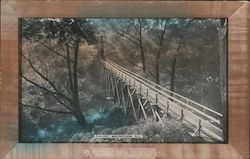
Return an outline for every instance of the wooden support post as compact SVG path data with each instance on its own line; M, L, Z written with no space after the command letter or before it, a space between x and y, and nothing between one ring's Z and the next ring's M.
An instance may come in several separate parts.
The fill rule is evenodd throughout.
M109 77L107 69L106 72L106 88L109 89L108 83L109 81Z
M126 87L125 88L127 91L127 106L130 107L130 99L128 91L129 88L130 90L129 85L125 85Z
M139 103L139 107L140 106L143 113L145 119L147 119L147 116L144 108L140 98L138 94L137 93L137 98Z
M181 115L180 120L182 121L184 117L183 110L182 108L181 111Z
M116 92L117 102L118 100L119 104L121 104L120 101L120 97L118 88L117 81L118 80L115 76L116 79L114 79L115 86Z
M110 96L110 92L109 79L109 72L107 68L106 71L107 69L106 74L107 72L106 76L107 84L108 95Z
M201 119L199 119L198 128L198 136L200 136L201 128Z
M146 97L147 101L149 97L148 95L149 93L147 88Z
M115 98L116 98L115 95L115 90L113 80L113 76L112 74L110 78L111 82L111 85L112 91L114 98ZM114 100L114 104L115 102L116 99Z
M101 42L100 47L100 54L99 54L101 58L105 60L104 46L104 37L102 36L100 36L100 44Z
M191 134L190 132L191 136L193 137L198 136L200 136L201 132L201 127L202 129L201 123L201 119L199 119L198 124L198 126L194 133ZM199 133L198 134L198 135L195 134Z
M157 118L153 107L150 103L150 108L152 112L153 116L156 121Z
M124 82L123 86L123 90L124 90L126 86L126 82Z
M206 114L206 109L204 107L203 110L204 114ZM203 117L204 121L206 118L204 115Z
M128 89L128 93L130 101L134 114L134 116L137 123L138 120L135 109L132 95L131 94L129 86L128 87L127 91Z
M136 92L136 88L135 90L134 88L131 94L132 95Z
M107 82L107 89L109 94L109 98L111 95L111 91L109 83L110 81L109 82L110 78L109 80L109 75L108 73L106 78Z
M123 84L122 79L119 79L118 87L120 88L120 96L121 104L123 107Z
M110 95L109 92L110 91L109 86L109 73L107 69L106 70L106 80L107 84L106 82L106 88L108 92L108 95Z
M140 95L142 91L141 83L140 84Z
M149 100L145 100L145 103L144 101L143 106L145 106L148 101ZM142 98L141 97L141 99L142 99Z
M137 112L138 116L138 119L140 119L140 111L141 113L140 109L141 111L140 105L139 103ZM137 97L138 99L138 94Z
M159 104L158 103L158 94L156 92L155 99L155 105Z
M107 72L105 68L104 69L104 75L105 85L104 86L106 90L107 88Z
M118 77L116 77L116 83L117 93L120 98L119 99L119 104L122 105L122 100L120 88L120 78Z
M109 90L110 88L109 81L110 83L109 78L109 73L110 72L106 71L107 75L106 73L106 78L107 84L106 82L107 86L106 88Z
M141 110L140 105L138 105L138 106L137 115L138 116L138 120L139 120L141 115L140 116L141 112L140 110Z
M122 104L124 108L124 113L126 114L127 113L126 108L125 99L124 94L123 90L124 92L124 89L122 81L120 81L121 97L122 99Z
M167 102L167 115L169 115L169 99Z
M164 128L164 124L160 116L156 110L155 112L156 116L161 123Z

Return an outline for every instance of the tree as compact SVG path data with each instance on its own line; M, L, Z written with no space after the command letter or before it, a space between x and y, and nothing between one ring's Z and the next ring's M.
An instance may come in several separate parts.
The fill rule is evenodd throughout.
M143 32L145 29L147 25L147 21L143 19L128 19L124 21L119 20L119 23L114 25L112 25L113 30L120 36L131 42L139 48L142 66L143 71L146 71L145 53L145 50L143 46ZM118 25L120 22L120 26Z
M86 126L87 122L82 112L79 99L78 83L79 55L79 46L81 42L86 43L95 43L94 29L92 25L87 21L83 19L33 19L25 18L22 23L23 28L22 31L22 35L25 42L23 42L23 47L26 45L26 49L22 49L21 55L22 55L24 61L26 61L32 71L23 69L21 75L23 80L27 81L30 84L38 89L40 93L35 93L44 96L46 94L55 101L57 101L60 106L52 109L52 105L47 105L42 107L36 102L32 104L32 100L22 104L32 108L49 112L69 114L74 115L80 125ZM35 50L37 46L46 48L43 54L37 54ZM32 72L32 76L28 73ZM54 110L59 108L61 110Z
M155 56L155 80L157 84L160 84L160 60L162 49L164 38L166 32L167 24L167 20L155 19L157 20L154 20L156 24L153 26L157 27L153 29L155 29L157 33L156 34L158 35L159 39L157 52Z

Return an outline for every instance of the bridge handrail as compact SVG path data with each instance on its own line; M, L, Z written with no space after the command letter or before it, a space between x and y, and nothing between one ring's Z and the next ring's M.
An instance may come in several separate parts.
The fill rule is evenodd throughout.
M112 66L113 69L118 69L118 71L120 71L129 76L132 78L134 78L138 80L139 82L144 84L148 87L149 87L154 90L154 91L159 93L179 103L186 106L186 107L195 111L199 114L219 124L220 124L220 121L217 119L211 116L210 116L204 112L201 112L199 109L192 107L186 103L182 103L184 102L179 100L177 99L176 99L172 96L171 96L160 90L150 85L141 79L138 79L138 77L134 77L134 76L130 74L126 74L128 73L124 70L120 68L116 68L116 66L115 66L109 62L107 63Z
M119 65L108 59L107 60L107 61L129 73L133 75L138 77L139 78L153 85L154 85L154 87L160 88L164 91L165 91L169 94L173 94L175 98L176 96L181 98L187 101L186 102L187 104L191 104L190 103L198 106L206 110L207 111L209 111L219 116L219 117L223 117L223 115L222 114L215 111L211 109L206 107L206 106L200 104L185 97L176 93L165 88L145 78L137 74L135 74L135 73L124 68Z

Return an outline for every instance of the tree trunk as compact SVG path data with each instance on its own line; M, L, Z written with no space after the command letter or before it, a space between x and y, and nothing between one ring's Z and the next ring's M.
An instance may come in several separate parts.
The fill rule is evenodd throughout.
M176 57L174 57L172 67L171 75L170 88L171 91L174 91L174 87L175 75L176 59Z
M159 65L160 59L160 52L159 50L156 56L155 63L155 70L156 80L156 84L160 84L160 75L159 70L160 72L159 68L160 64Z
M139 43L141 54L141 59L142 63L143 71L146 71L145 57L144 48L143 50L142 36L142 25L140 20L138 18L139 26Z
M168 23L165 23L163 30L161 34L161 37L160 38L158 51L157 53L155 62L156 66L156 71L155 69L156 73L155 71L156 77L156 83L159 84L160 84L160 72L159 68L160 66L160 62L161 48L163 44L164 36L166 29L166 24Z
M145 57L145 55L143 47L141 33L140 35L140 46L141 58L143 70L144 72L146 70Z
M144 51L142 47L143 46L140 46L141 52L141 58L143 70L144 72L146 69L145 58Z
M227 135L228 137L227 128L227 78L227 53L226 55L227 47L227 25L226 27L227 21L225 20L221 20L218 29L218 33L219 39L218 37L219 43L219 55L220 61L219 59L220 65L220 75L219 73L220 81L220 88L221 106L221 111L223 115L222 121L223 131L224 142L227 142Z
M77 120L77 121L80 125L85 127L86 125L87 127L87 122L79 106L80 105L76 105L74 115Z
M74 88L73 87L73 83L71 70L70 55L69 50L69 46L66 42L66 47L67 61L68 70L69 82L70 90L72 94Z
M104 47L104 37L102 36L100 36L100 54L101 58L105 60Z
M73 76L73 83L74 87L72 88L74 88L73 93L73 104L74 114L78 122L81 126L86 126L87 124L87 122L81 110L79 100L78 83L78 57L79 41L76 42L74 57Z

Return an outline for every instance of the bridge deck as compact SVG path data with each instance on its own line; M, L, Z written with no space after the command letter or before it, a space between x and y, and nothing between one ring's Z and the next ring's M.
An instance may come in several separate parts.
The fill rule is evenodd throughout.
M218 141L223 141L223 134L222 130L221 125L222 114L219 113L187 98L182 96L163 87L147 79L124 68L108 59L102 61L104 67L128 85L139 93L148 98L152 105L156 105L160 107L164 112L170 111L178 115L182 118L184 122L191 124L195 128L199 128L199 124L201 127L200 131L213 139L213 140Z

